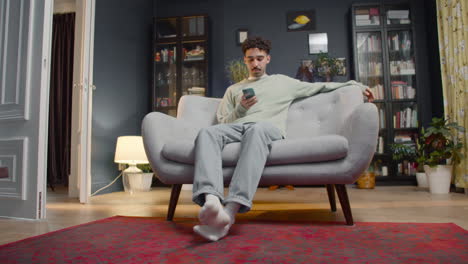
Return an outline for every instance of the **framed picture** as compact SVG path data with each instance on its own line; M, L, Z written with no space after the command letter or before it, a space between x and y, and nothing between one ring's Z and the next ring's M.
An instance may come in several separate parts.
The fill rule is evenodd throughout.
M312 73L314 69L313 61L310 59L304 59L306 60L301 60L301 63L302 67L306 68L310 72Z
M309 34L308 43L309 41L309 54L329 53L328 52L328 42L327 33L312 33L314 34Z
M286 13L286 15L287 31L291 32L292 31L307 31L314 30L315 28L315 10L307 10L305 11L291 11Z
M337 74L339 76L345 76L346 74L346 58L336 58Z
M238 29L236 32L236 44L240 46L248 37L248 30L246 29Z

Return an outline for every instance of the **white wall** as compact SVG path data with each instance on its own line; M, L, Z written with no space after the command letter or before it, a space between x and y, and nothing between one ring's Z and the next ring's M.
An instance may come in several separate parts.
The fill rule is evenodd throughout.
M54 0L54 13L66 13L75 12L76 10L76 5L75 0Z

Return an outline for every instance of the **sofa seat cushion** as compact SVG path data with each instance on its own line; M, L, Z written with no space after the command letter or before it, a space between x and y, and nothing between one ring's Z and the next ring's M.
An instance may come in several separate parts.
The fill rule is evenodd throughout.
M337 160L346 157L348 150L348 142L346 138L338 135L327 135L325 136L319 136L308 139L304 138L276 140L272 143L271 150L266 165L276 165L291 164L310 163ZM194 165L194 142L186 140L179 140L177 141L169 141L163 147L162 154L166 159L177 162ZM222 152L223 167L230 167L236 165L241 149L241 144L237 142L226 145Z

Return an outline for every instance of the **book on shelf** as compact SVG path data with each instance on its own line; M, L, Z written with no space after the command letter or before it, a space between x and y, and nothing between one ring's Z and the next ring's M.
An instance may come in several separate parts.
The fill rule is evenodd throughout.
M379 84L376 85L370 88L370 89L374 95L374 97L377 101L378 100L384 99L384 92L383 85Z
M387 13L387 18L392 19L408 19L409 17L409 10L388 10Z
M393 75L414 75L415 73L415 67L414 63L412 59L407 59L409 60L401 61L390 61L390 74Z
M355 12L356 15L369 15L369 9L356 9Z
M396 112L393 117L393 122L394 128L414 128L418 127L417 114L417 110L409 107L408 107L404 109L404 110Z
M398 171L398 173L402 175L407 176L415 175L416 173L416 167L414 163L415 162L409 162L405 160L401 163L398 163L397 167Z
M410 144L410 145L414 144L414 143L410 135L407 135L403 134L401 135L396 135L394 138L394 142L397 143Z
M410 32L408 31L402 31L395 34L391 35L388 36L389 40L389 49L392 51L403 51L403 52L412 50L411 49L411 45Z
M370 18L369 14L356 14L355 17L356 20L370 20Z
M372 23L370 19L356 19L356 24L357 26L361 26L372 25Z
M415 99L416 89L410 86L405 82L403 81L392 81L391 83L393 99Z
M379 10L376 6L376 8L362 9L356 9L355 14L355 18L356 24L357 26L376 25L380 25Z
M380 154L383 154L384 152L384 141L382 136L379 136L378 139L376 152Z
M370 8L369 9L369 15L372 16L379 16L379 8L377 7L372 7Z
M384 129L385 127L385 117L384 110L381 108L379 108L379 119L380 129Z
M368 51L375 52L380 52L382 51L381 46L381 38L377 35L374 34L368 37Z

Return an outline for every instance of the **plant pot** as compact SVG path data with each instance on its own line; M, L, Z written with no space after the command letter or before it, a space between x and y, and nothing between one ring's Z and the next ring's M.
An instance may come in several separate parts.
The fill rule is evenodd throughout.
M432 168L428 165L424 165L424 167L428 180L430 192L433 194L448 194L450 190L450 186L452 175L452 165L438 165Z
M424 188L428 188L429 186L427 176L425 172L418 172L417 171L416 176L418 187Z
M374 189L375 185L375 173L373 172L365 172L358 178L357 183L359 189Z
M129 193L138 192L143 192L150 191L152 182L152 179L154 174L152 173L124 173L124 180L123 178L125 192L131 192Z

